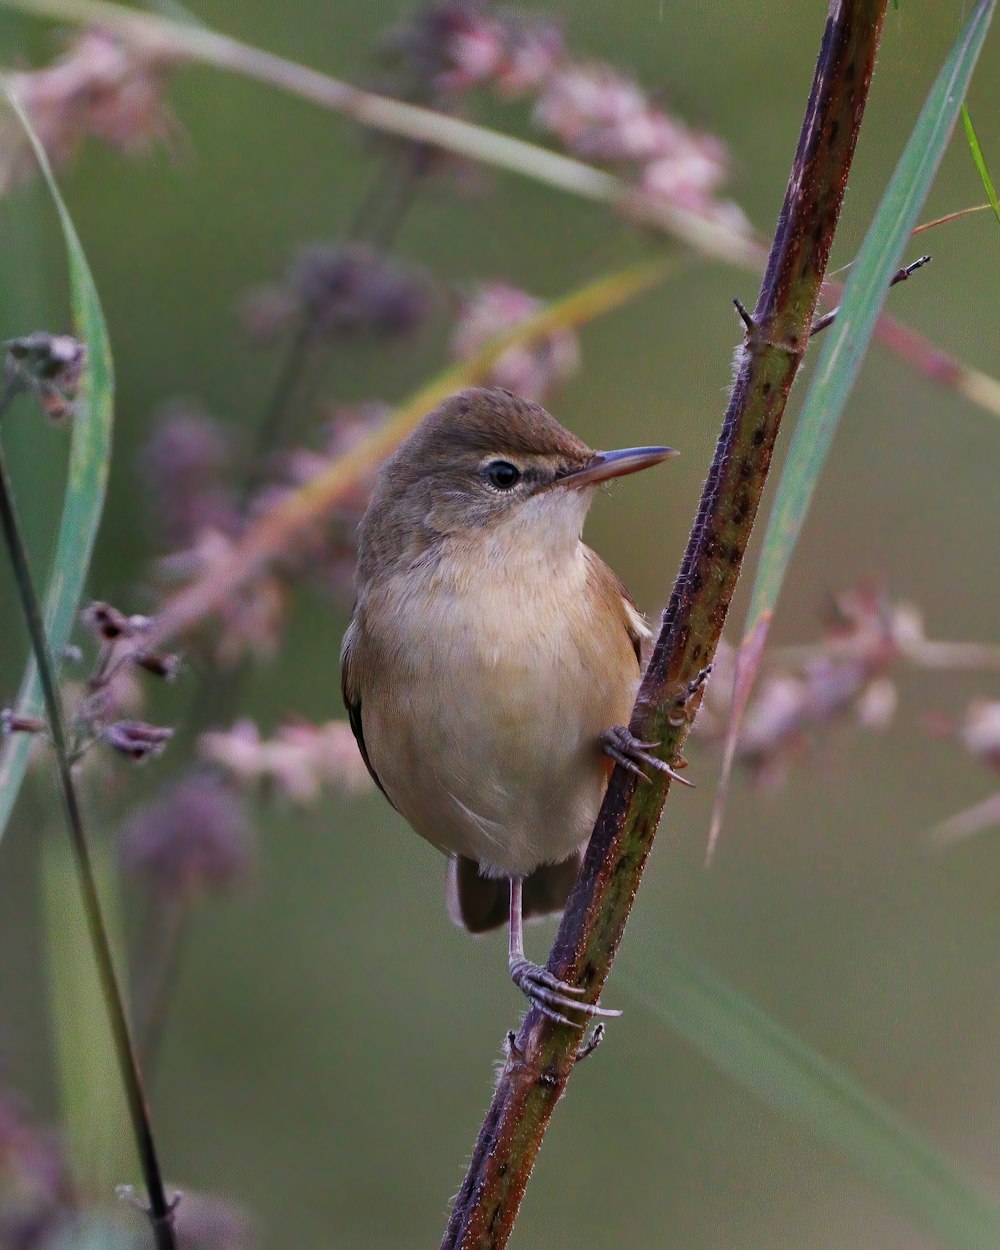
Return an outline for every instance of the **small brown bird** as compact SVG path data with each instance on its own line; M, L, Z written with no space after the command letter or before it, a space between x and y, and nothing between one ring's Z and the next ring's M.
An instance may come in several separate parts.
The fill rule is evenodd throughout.
M643 765L673 773L625 728L637 690L646 624L613 571L580 538L598 483L657 464L676 453L665 446L596 453L540 407L503 390L471 389L450 398L427 416L384 465L359 528L356 605L342 648L342 690L359 747L378 786L418 833L448 856L447 899L454 920L476 934L509 922L510 976L533 1003L562 1023L580 1024L565 1013L616 1014L575 998L581 991L524 958L521 918L561 912L573 884L615 760L643 776Z

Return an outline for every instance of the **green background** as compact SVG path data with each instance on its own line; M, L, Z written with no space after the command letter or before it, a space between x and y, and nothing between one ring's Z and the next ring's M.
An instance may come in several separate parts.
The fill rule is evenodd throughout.
M605 1000L626 1013L575 1080L546 1140L514 1239L517 1246L918 1247L931 1244L882 1193L675 1039L650 1008L666 949L695 953L917 1125L973 1175L996 1190L1000 938L998 833L943 855L928 854L921 837L935 822L990 793L990 774L920 724L926 712L960 713L973 693L997 696L996 678L901 673L901 714L887 734L834 733L777 794L761 795L736 778L720 850L706 871L705 838L718 757L704 748L691 752L696 791L674 793ZM190 934L152 1100L169 1179L183 1190L216 1190L249 1209L267 1246L395 1248L436 1244L490 1092L499 1043L520 1012L500 936L474 941L452 927L442 905L443 862L376 796L259 811L259 869L243 895L203 907ZM109 504L90 581L91 594L131 608L150 553L134 465L156 403L173 395L199 396L221 418L256 423L279 356L245 343L235 317L240 295L279 271L298 243L337 236L350 220L378 161L357 131L335 115L213 70L181 70L170 98L187 136L179 151L132 162L92 147L60 178L104 301L118 373L117 432ZM876 346L846 415L779 609L777 640L812 639L827 594L868 575L921 606L933 637L996 639L997 419L917 377ZM711 262L690 262L666 287L583 331L584 367L551 405L592 446L669 441L683 458L598 500L587 534L652 615L665 600L718 430L738 328L729 300L754 298L754 278ZM615 5L550 3L576 52L607 57L732 148L732 195L766 234L780 205L825 16L820 2L698 7L626 0ZM471 199L439 183L421 195L395 249L454 286L499 276L548 298L639 254L643 245L605 209L487 170ZM36 778L0 848L0 1046L8 1076L47 1115L58 1105L46 990L39 848L54 811L48 778ZM852 257L966 6L904 2L890 14L833 264ZM934 265L891 296L890 310L972 365L996 374L997 222L986 213L930 235ZM202 4L206 23L355 82L370 74L373 39L403 11L397 4ZM255 672L241 708L268 728L289 711L320 721L340 714L337 652L345 621L321 595L303 592L279 658ZM51 207L38 185L0 203L0 332L65 326L64 261ZM325 384L330 398L402 398L442 362L443 316L412 346L341 353ZM13 472L39 568L62 495L61 437L24 418L11 433ZM969 102L988 160L1000 166L1000 47L994 34L982 57ZM925 219L984 198L961 134L946 158ZM12 696L26 651L10 579L0 570L0 703ZM104 828L181 762L180 749L130 777L91 818ZM41 61L53 45L36 25L1 18L4 62ZM495 107L481 117L504 128L523 127L524 110ZM552 931L528 932L539 957Z

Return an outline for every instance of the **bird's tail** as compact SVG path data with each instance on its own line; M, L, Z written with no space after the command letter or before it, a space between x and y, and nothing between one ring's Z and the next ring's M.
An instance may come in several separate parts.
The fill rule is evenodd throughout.
M446 900L453 921L473 933L483 933L507 923L509 912L509 884L506 878L481 877L478 862L459 855L448 860L446 887ZM542 865L524 879L522 901L524 919L561 913L577 876L583 855L582 849L559 863Z

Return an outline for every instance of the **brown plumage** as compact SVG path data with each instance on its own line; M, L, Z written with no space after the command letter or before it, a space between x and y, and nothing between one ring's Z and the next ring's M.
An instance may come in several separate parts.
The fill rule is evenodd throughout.
M454 920L477 933L507 920L507 895L518 900L516 936L512 909L512 943L520 940L520 916L562 910L607 783L606 732L627 722L637 687L644 623L613 571L579 539L597 482L663 460L670 449L638 449L623 453L595 453L540 407L498 390L476 389L457 394L428 416L384 465L359 532L357 601L342 653L343 694L364 759L383 792L419 834L449 855L448 902Z

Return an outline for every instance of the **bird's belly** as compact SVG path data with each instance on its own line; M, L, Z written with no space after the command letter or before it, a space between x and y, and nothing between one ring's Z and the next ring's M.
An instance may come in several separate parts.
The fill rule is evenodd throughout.
M519 614L512 603L493 622L451 601L446 620L407 638L382 699L365 701L366 734L373 766L391 799L419 834L446 852L469 856L497 875L526 874L540 864L565 859L590 835L606 784L607 768L597 740L603 729L627 719L636 684L636 666L627 641L612 655L558 619L545 632L537 628L537 615Z

